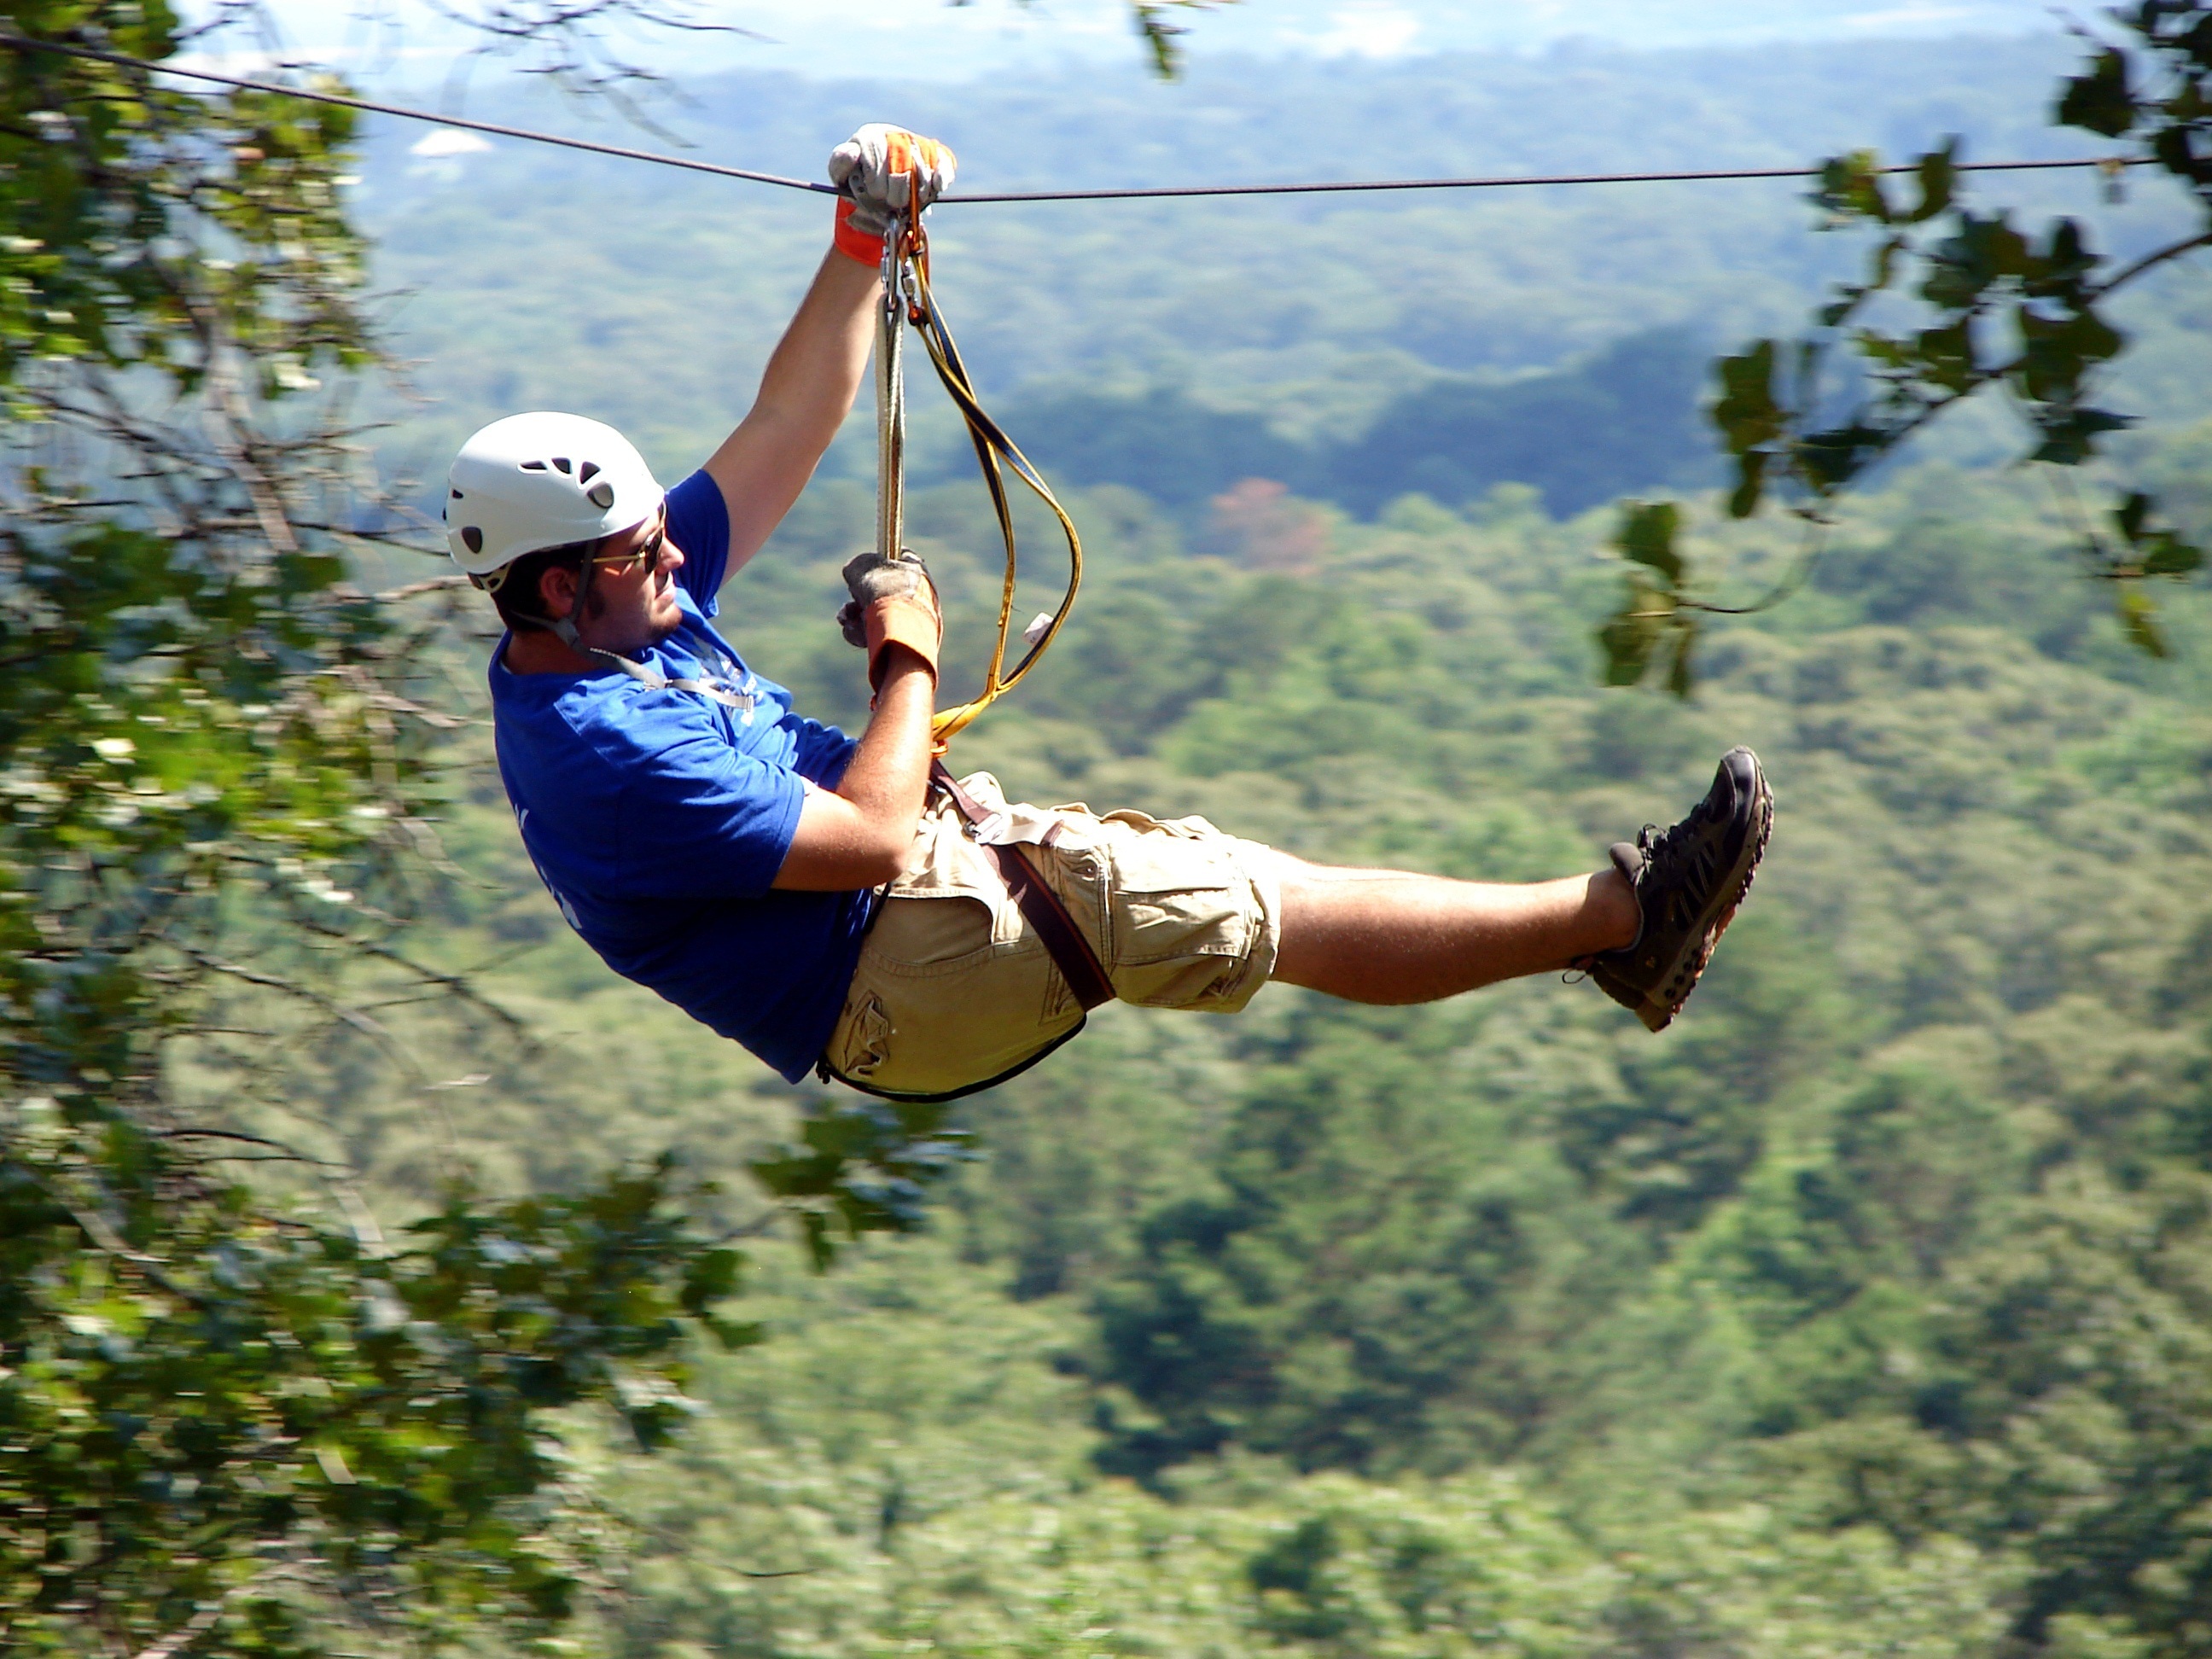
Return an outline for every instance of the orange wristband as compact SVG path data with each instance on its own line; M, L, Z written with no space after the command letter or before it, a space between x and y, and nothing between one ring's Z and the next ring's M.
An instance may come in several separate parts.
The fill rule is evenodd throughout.
M868 607L862 617L867 640L869 678L872 688L879 687L884 672L884 661L889 646L902 645L916 653L936 678L942 624L935 611L910 598L881 599Z
M851 198L841 198L836 210L833 242L837 251L872 268L880 267L884 249L884 237L863 231L850 223L857 204Z

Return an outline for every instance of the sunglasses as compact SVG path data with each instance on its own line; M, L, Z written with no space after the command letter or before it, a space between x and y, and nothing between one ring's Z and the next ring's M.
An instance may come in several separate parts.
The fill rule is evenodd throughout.
M651 568L657 565L665 541L665 519L647 540L629 552L621 555L592 558L589 562L593 567L610 568L626 574L633 568Z

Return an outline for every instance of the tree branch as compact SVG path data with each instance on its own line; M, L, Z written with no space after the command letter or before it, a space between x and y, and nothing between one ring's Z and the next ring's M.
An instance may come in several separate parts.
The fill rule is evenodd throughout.
M2203 234L2171 244L2135 261L2094 290L2094 299L2101 300L2149 270L2195 250L2212 246L2212 229Z

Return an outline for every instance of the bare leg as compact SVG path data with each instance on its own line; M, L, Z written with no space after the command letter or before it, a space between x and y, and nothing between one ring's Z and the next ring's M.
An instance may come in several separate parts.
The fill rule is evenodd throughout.
M1281 935L1273 978L1356 1002L1394 1005L1431 1001L1507 979L1563 969L1582 957L1634 942L1639 915L1632 890L1617 871L1526 885L1475 883L1406 872L1316 866L1278 853L1282 900Z

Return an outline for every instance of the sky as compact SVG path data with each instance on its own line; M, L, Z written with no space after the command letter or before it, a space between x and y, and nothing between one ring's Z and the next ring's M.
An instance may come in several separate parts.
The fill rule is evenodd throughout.
M1386 59L1460 50L1539 52L1581 37L1629 48L1750 44L1763 40L2051 30L2055 26L2051 0L1244 0L1243 3L1189 17L1188 51ZM951 6L944 0L690 0L690 17L752 30L752 36L643 31L621 43L634 58L665 72L744 68L781 70L816 77L891 77L945 82L1091 61L1127 64L1137 57L1126 0L982 0ZM459 39L421 0L269 0L294 50L384 80L420 80L445 69ZM366 9L386 19L380 27L359 21Z

